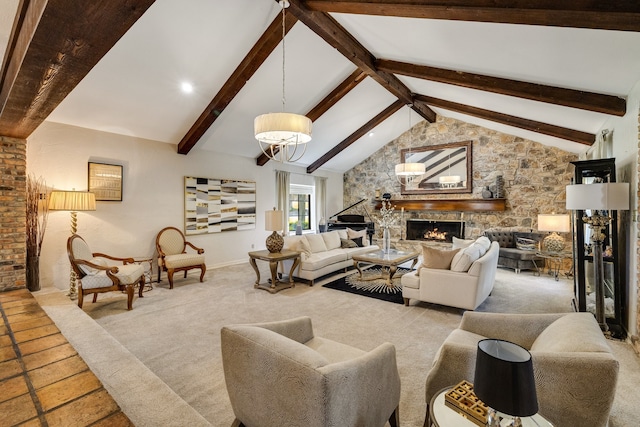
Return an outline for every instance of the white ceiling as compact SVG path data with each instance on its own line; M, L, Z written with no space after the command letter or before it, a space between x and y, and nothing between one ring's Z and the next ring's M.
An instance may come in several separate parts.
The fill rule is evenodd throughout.
M177 144L271 22L281 11L274 0L191 1L157 0L139 20L48 117L51 121ZM376 57L625 97L640 78L640 32L630 32L338 14L332 14L334 18ZM253 136L253 118L260 114L282 110L282 48L280 44L188 155L197 155L198 150L220 151L255 158L262 152ZM298 21L286 38L286 111L305 114L355 70L355 66ZM607 119L606 115L412 78L399 76L412 92L595 134ZM307 167L395 101L394 97L372 79L368 78L314 123L313 138L305 155L297 164ZM420 117L405 107L374 129L374 136L365 135L321 168L341 172L348 170L419 121ZM437 113L575 152L585 151L588 146L435 108ZM12 21L18 0L3 0L0 4L0 52L3 56ZM190 94L181 93L181 81L190 81L196 89Z

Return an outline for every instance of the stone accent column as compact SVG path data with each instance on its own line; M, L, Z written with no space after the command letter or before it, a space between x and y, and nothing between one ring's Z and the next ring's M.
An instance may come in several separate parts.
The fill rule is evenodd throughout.
M26 255L26 140L0 136L0 168L2 172L0 179L0 292L8 290L26 287L25 273Z

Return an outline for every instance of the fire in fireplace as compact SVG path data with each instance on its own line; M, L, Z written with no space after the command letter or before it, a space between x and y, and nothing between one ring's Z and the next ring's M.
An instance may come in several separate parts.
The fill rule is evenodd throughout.
M418 240L444 242L452 242L453 237L464 238L464 229L465 225L464 221L454 220L441 220L411 219L406 221L406 240Z

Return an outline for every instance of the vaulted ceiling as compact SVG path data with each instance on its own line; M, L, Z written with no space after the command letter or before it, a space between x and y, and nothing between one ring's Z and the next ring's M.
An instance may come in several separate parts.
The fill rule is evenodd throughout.
M608 118L626 114L626 98L640 78L640 5L637 1L469 0L439 1L427 0L291 0L286 13L285 65L285 110L309 116L314 121L313 138L299 164L311 172L320 169L345 172L422 119L433 123L437 113L577 153L588 149ZM283 58L281 8L275 0L184 1L166 0L48 0L5 0L0 3L0 54L4 57L0 77L0 135L26 138L45 120L176 144L176 155L192 156L203 150L253 157L260 166L267 163L253 135L253 119L259 114L282 111ZM193 85L193 93L184 93L179 89L184 81Z

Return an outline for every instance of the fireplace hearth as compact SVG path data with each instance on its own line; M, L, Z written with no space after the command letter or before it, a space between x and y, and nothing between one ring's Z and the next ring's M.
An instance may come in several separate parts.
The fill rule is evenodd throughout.
M406 221L406 240L416 240L442 242L452 242L453 237L464 238L464 229L465 225L464 221L454 220L439 220L417 219L410 219Z

